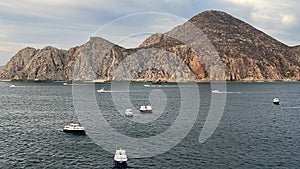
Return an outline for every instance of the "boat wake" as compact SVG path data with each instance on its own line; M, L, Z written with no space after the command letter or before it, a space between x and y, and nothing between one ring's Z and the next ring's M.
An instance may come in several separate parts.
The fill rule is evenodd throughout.
M8 87L13 88L24 88L28 86L18 86L14 85L13 87L12 85Z
M111 91L101 90L101 89L96 91L99 93L126 93L130 91Z
M153 88L175 88L179 86L175 85L153 85L145 84L144 87Z
M300 106L295 106L297 107L281 107L284 109L300 109Z
M210 91L215 94L241 94L244 92L233 92L223 91L215 90Z

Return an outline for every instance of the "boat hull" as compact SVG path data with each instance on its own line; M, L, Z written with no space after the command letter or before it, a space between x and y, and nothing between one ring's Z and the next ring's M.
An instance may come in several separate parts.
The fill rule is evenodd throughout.
M64 128L63 132L68 133L70 133L80 135L85 135L86 134L84 130L65 130Z
M141 113L152 113L152 110L140 110Z
M125 161L115 161L114 159L115 167L120 168L126 168L127 166L127 162Z
M273 102L273 104L277 105L281 104L278 102Z

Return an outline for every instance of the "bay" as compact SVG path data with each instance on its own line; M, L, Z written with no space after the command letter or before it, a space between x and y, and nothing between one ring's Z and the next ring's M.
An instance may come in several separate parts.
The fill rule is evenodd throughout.
M116 91L128 95L133 106L136 111L141 104L149 104L149 98L158 100L157 105L162 105L152 108L159 108L163 112L160 116L145 123L138 123L124 117L122 110L118 110L118 103L111 92L104 93L97 93L96 90L105 87L109 92L111 88L111 83L105 84L81 83L70 85L63 85L63 83L25 83L19 82L15 83L16 87L10 87L10 83L4 82L0 84L0 168L113 168L113 154L99 145L88 135L82 136L66 134L61 131L62 127L71 122L79 122L74 99L74 89L82 91L82 97L76 98L83 104L87 104L85 94L94 95L99 109L103 110L103 115L110 126L120 133L131 137L144 138L155 136L167 130L174 122L179 114L183 92L182 94L179 87L189 90L190 84L182 84L170 83L161 86L145 87L143 83L119 83L120 91L114 88L112 92ZM259 168L300 168L300 145L299 141L300 103L300 82L270 82L268 83L226 83L227 91L220 91L219 95L226 95L226 102L222 118L212 136L205 143L199 144L199 136L210 108L212 96L212 88L210 83L197 84L200 97L198 116L189 133L180 143L164 153L148 158L129 158L128 165L132 168ZM273 105L272 101L274 97L280 97L280 105ZM135 111L135 115L143 117L148 115ZM128 85L128 90L123 91L124 86ZM98 138L104 140L109 138Z

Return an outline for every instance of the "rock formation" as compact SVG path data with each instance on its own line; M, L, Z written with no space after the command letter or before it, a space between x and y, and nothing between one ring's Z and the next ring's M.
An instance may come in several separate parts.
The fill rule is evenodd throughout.
M42 49L26 48L19 51L0 71L0 79L5 79L25 81L68 81L72 80L87 81L100 79L105 80L137 80L158 82L163 81L216 81L220 80L237 81L261 81L284 80L300 80L300 46L290 47L276 40L246 23L226 13L218 11L206 11L195 16L185 23L164 34L158 33L151 36L144 41L139 47L132 49L126 49L99 37L91 37L88 42L80 46L72 48L68 50L63 50L52 47L46 47Z

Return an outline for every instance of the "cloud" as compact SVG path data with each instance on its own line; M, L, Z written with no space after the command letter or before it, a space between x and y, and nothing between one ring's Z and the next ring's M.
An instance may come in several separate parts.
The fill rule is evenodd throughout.
M291 45L290 41L296 42L296 40L291 40L291 36L300 38L295 31L300 28L298 16L300 16L300 12L298 8L300 4L298 0L284 0L286 1L278 0L223 0L228 3L228 9L238 16L242 18L259 29L282 41ZM295 43L292 44L295 45Z
M6 36L6 34L2 33L0 33L0 38L5 38Z
M263 28L270 27L277 27L281 29L288 29L298 24L298 21L296 16L299 16L300 12L298 12L298 9L299 3L297 3L297 0L284 0L286 1L278 0L226 0L225 1L235 5L235 9L237 6L240 12L246 11L248 15L249 13L250 15L250 19L261 27ZM297 6L293 6L294 3Z
M130 15L127 15L112 21L109 23L101 27L93 36L97 36L102 37L112 42L127 48L131 47L135 47L141 44L146 38L152 34L157 33L164 33L185 22L187 20L178 16L172 15L166 13L158 12L144 12L142 13L138 13Z
M224 0L197 1L193 0L161 0L159 1L147 0L66 0L0 0L0 43L1 47L0 56L0 65L7 61L3 58L11 56L22 47L29 45L37 48L42 45L53 45L56 47L66 49L75 45L79 45L87 41L92 34L100 28L114 20L131 14L145 12L154 12L169 13L187 19L205 10L215 9L225 11L234 15L268 33L288 42L297 42L297 36L290 36L291 32L298 32L299 28L299 22L298 17L300 13L298 9L299 3L297 0ZM122 45L131 47L138 44L148 35L152 32L164 32L181 23L167 18L157 17L157 19L141 18L135 21L125 22L119 24L117 28L106 31L111 32L110 36L113 42L118 42Z
M281 15L281 23L290 27L291 27L297 24L297 20L295 16L294 15L290 15L289 14L285 15Z
M145 0L141 1L137 0L84 0L41 0L1 0L0 5L0 39L1 49L0 65L5 63L7 59L20 49L28 45L36 48L40 48L41 44L46 45L53 45L56 47L66 49L73 46L82 44L100 27L118 18L131 14L141 12L163 12L172 13L179 16L181 13L190 10L186 10L191 3L180 0L162 0L156 3L151 0ZM133 47L142 41L142 39L149 35L146 32L158 32L165 31L175 25L171 22L155 23L147 22L147 18L140 19L135 23L123 23L116 32L121 30L128 33L128 37L116 34L112 36L116 40L113 42L122 41L121 45ZM136 31L135 27L141 27L138 29L144 29L145 32L135 36Z

